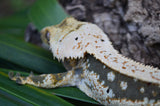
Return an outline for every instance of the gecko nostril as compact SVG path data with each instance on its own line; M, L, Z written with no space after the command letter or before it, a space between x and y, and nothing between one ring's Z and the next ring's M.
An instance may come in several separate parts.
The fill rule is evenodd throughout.
M78 40L78 37L76 37L75 40Z
M109 93L109 87L106 92Z
M104 42L104 39L101 39L102 42Z

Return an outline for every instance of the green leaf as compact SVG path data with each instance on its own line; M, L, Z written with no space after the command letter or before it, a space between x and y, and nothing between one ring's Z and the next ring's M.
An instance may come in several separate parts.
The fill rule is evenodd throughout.
M25 85L21 86L17 84L13 81L9 80L7 73L12 70L8 70L0 68L0 92L1 98L4 97L1 101L2 101L3 101L3 104L6 103L5 105L9 104L22 105L22 104L25 105L54 105L52 104L58 105L62 105L66 106L71 105L71 104L60 98L52 94L47 92L42 89L29 85ZM26 73L23 73L23 75L26 75ZM2 105L2 104L0 101L0 105Z
M20 29L18 28L22 29L26 28L26 27L28 24L30 20L29 19L27 16L28 11L24 10L26 11L22 11L18 13L8 17L4 17L0 18L0 29L10 29L8 28Z
M58 3L56 0L38 0L34 5L31 10L29 14L29 16L31 20L36 26L39 30L46 26L48 26L58 24L65 18L68 16L66 13Z
M50 52L43 49L35 46L31 44L25 42L14 38L15 37L5 35L5 36L0 35L0 50L3 52L0 52L0 58L2 58L5 60L10 61L20 66L28 68L34 72L43 73L53 73L65 71L62 66L56 60L52 60L52 55ZM68 88L44 89L40 89L47 92L61 96L86 102L97 104L95 101L87 96L79 90L77 88L69 87ZM49 70L46 69L50 68L49 69ZM10 53L12 54L7 54ZM36 88L39 89L41 88ZM53 68L53 72L52 70ZM41 62L42 61L44 62Z
M24 35L25 29L29 23L30 21L28 17L27 16L27 12L28 14L27 10L23 11L22 11L15 14L14 15L1 18L0 19L0 34L10 34L12 36L19 38L24 39Z
M94 100L93 99L89 97L78 89L74 87L62 87L64 88L52 89L48 90L48 92L49 92L62 97L65 97L77 100L85 102L92 103L92 105L95 104L100 104Z
M42 0L40 0L34 4L30 12L29 11L29 16L31 20L36 26L39 30L42 29L42 28L47 26L59 24L64 18L68 17L68 16L61 7L56 0L46 0L45 2ZM78 89L76 88L70 87L66 87L68 88L64 88L52 89L53 90L49 89L49 91L47 88L47 91L51 92L55 92L53 93L56 94L60 96L74 99L87 102L97 104L97 102L96 102L92 99L87 96Z
M30 70L28 69L13 63L4 59L0 58L0 66L1 68L10 69L16 70L25 71Z
M22 32L23 33L29 21L25 14L21 15L23 16L19 15L8 18L0 20L0 67L10 68L18 70L20 70L16 72L19 72L24 75L28 75L28 73L21 72L24 71L32 71L37 74L38 73L55 73L64 72L65 70L63 66L56 60L53 60L53 57L50 51L48 51L33 45L25 42L21 39L17 39L17 35L23 36ZM57 95L65 98L71 98L73 102L74 100L72 99L78 100L82 103L84 103L80 101L88 102L89 103L98 104L95 101L87 96L82 92L78 89L73 87L60 88L50 89L45 89L39 88L29 85L23 85L21 86L17 84L13 81L9 80L7 74L9 70L4 69L0 68L0 105L56 105L70 105L69 103L58 97L54 95ZM39 30L44 27L50 25L59 24L63 19L67 17L67 15L58 3L57 1L53 0L38 0L34 5L31 10L29 14L29 16L31 20L36 26Z
M0 58L1 58L14 63L18 65L22 66L38 73L51 73L64 72L65 70L63 66L55 60L51 59L53 58L51 53L49 51L45 51L44 49L37 47L33 45L20 40L13 38L15 37L4 35L6 36L0 35Z

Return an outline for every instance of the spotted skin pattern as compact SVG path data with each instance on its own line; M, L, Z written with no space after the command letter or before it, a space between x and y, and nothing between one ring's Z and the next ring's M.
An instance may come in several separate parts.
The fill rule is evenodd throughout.
M15 81L20 84L30 84L38 87L49 88L61 87L70 86L76 86L87 95L92 98L104 105L150 105L155 105L160 106L160 70L156 68L150 66L146 66L142 64L129 59L119 54L113 47L107 36L100 28L95 25L90 23L77 21L73 18L66 18L61 24L44 28L41 32L42 34L42 41L50 45L50 48L53 53L53 56L62 61L63 64L68 71L69 72L54 74L44 74L36 76L32 75L25 77L18 75L14 76L13 72L10 72L9 75L10 79Z

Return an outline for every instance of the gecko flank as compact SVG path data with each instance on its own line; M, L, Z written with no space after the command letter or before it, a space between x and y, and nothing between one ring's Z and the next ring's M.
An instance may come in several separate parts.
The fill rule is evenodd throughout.
M66 18L62 23L58 25L45 27L41 32L42 34L41 38L45 43L49 45L54 57L55 57L59 60L61 60L65 67L68 71L64 73L52 74L44 74L36 76L32 75L27 77L23 77L19 75L14 76L13 73L9 73L10 79L15 80L21 84L30 84L39 87L47 88L51 88L69 86L75 86L79 88L83 92L90 97L94 99L104 105L150 105L148 104L156 105L160 105L160 71L158 68L154 68L150 66L146 66L140 63L134 61L123 56L116 51L113 47L107 36L97 25L85 22L78 21L73 18Z

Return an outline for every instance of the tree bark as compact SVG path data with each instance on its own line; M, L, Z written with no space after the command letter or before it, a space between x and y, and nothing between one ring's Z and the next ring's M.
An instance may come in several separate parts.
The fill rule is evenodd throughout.
M123 55L133 59L133 60L156 67L160 67L160 0L59 0L60 3L67 12L68 13L72 16L79 20L91 22L96 24L107 34L113 44L114 47Z

